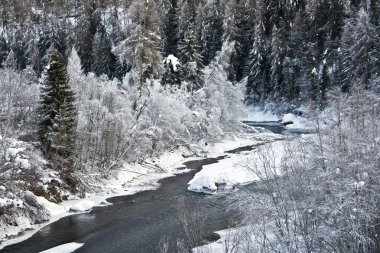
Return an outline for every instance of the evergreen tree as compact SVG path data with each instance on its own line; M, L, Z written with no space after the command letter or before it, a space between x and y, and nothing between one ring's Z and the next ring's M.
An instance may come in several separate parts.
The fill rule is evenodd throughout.
M17 59L15 53L11 50L8 55L6 59L4 61L2 65L3 67L8 68L15 70L16 70L18 66Z
M70 177L74 169L75 143L76 118L75 97L68 84L69 79L63 57L56 47L54 42L49 52L49 64L46 69L44 82L41 89L39 113L41 119L39 123L39 137L43 151L53 166L60 170L61 175L73 191L75 185L74 181Z
M282 95L283 91L282 92L283 86L283 77L282 68L283 62L285 55L284 48L285 48L284 44L284 40L282 32L282 30L278 29L275 24L273 28L272 34L271 49L270 61L271 69L270 79L270 83L273 87L273 92L274 92L273 96L275 99L280 97Z
M204 65L208 65L215 57L222 47L223 43L222 39L223 37L223 19L218 12L217 9L218 6L215 3L210 5L205 21L205 25L202 38L203 44L202 52L203 62Z
M255 102L262 101L267 98L270 91L269 80L270 82L270 73L271 69L269 57L270 55L270 49L268 46L265 28L265 6L264 4L259 8L257 10L257 18L255 27L254 42L251 53L251 57L252 61L250 65L250 72L248 77L247 90L247 102L250 103Z
M191 29L185 33L185 37L181 41L179 46L181 67L182 80L186 82L187 88L188 90L193 91L197 90L203 87L204 83L203 76L203 70L202 57L199 51L199 47L196 43L195 37Z
M161 81L162 85L166 85L173 86L177 85L179 87L181 84L181 67L176 57L172 55L169 55L168 57L164 59L164 67L165 71Z
M322 74L320 83L319 88L320 86L319 97L319 109L321 110L325 109L327 102L327 92L330 87L331 87L331 83L328 71L328 68L326 64L324 64L322 70Z
M290 32L290 35L287 42L286 56L284 59L283 69L284 83L284 89L283 96L286 100L291 101L299 97L300 91L300 82L302 82L301 75L301 71L302 67L302 42L301 38L302 38L300 29L302 22L305 22L304 18L304 14L299 13L295 18L294 25ZM312 71L312 69L309 70Z
M92 57L93 61L92 66L92 71L98 76L104 74L111 78L113 77L115 64L116 61L112 53L112 47L107 33L103 24L98 25L98 30L95 35L92 47Z
M252 6L246 5L245 1L240 1L237 3L236 20L236 24L237 28L236 35L236 42L235 47L237 56L236 57L235 69L236 77L237 81L239 81L244 77L249 75L250 71L250 65L252 61L250 53L252 49L254 37L254 11Z
M169 10L164 20L164 26L163 31L164 35L163 44L163 56L166 57L170 55L174 55L174 56L178 57L178 53L179 31L179 21L177 0L173 0L169 1L171 2Z
M1 36L0 39L0 66L1 66L3 62L7 57L9 53L9 48L8 44L5 39L5 38Z
M17 68L20 70L22 70L26 68L27 62L27 58L26 54L27 52L27 45L25 40L21 32L21 31L18 30L16 33L12 47L12 49L14 53L17 60Z
M319 97L320 88L319 84L320 84L319 78L320 76L318 64L317 65L314 47L314 44L310 43L309 42L309 47L306 53L306 59L303 59L305 64L305 65L301 66L301 75L306 81L306 88L308 92L308 96L307 97L310 102L312 105L316 105L318 103Z
M344 28L342 38L343 76L344 74L343 82L341 85L343 91L348 91L350 87L354 84L354 82L366 87L370 79L378 73L378 68L377 63L379 59L378 51L376 49L376 45L378 42L378 35L375 28L370 21L368 14L363 8L357 14L357 15L350 18Z
M93 40L97 30L97 28L100 22L100 14L96 7L95 3L90 4L82 5L81 15L79 19L79 24L77 28L77 43L78 53L81 59L82 67L85 74L90 73L93 61L92 57L93 55L92 50Z

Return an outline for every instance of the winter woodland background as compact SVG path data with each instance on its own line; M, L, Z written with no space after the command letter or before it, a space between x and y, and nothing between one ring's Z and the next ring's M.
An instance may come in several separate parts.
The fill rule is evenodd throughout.
M100 178L104 178L124 162L137 163L183 146L189 155L199 155L199 143L219 141L226 133L245 129L237 119L244 111L243 102L282 114L287 112L302 113L315 122L316 137L288 149L288 154L281 164L280 172L271 164L270 149L261 157L268 163L264 170L255 168L254 160L247 164L262 180L263 194L241 198L251 201L237 203L245 213L245 224L252 224L257 243L238 246L242 252L300 252L375 252L378 248L377 234L379 217L380 117L379 83L380 53L380 3L375 0L139 0L132 1L59 0L1 0L0 8L0 224L16 224L15 212L36 223L48 219L48 215L35 199L34 194L58 202L72 193L80 194L92 190L91 183Z

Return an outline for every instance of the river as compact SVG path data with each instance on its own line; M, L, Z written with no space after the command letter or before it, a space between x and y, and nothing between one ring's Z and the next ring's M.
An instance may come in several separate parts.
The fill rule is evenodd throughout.
M187 184L204 165L215 163L225 157L214 158L185 162L186 167L192 170L189 172L172 177L160 180L160 187L156 190L145 191L132 195L111 198L107 200L113 205L96 207L90 212L65 217L45 227L23 242L5 247L1 252L24 253L36 253L63 244L73 242L83 243L86 245L74 252L105 253L149 253L158 252L158 245L162 238L170 238L173 245L176 239L185 237L184 231L178 216L178 211L176 206L180 200L184 202L187 209L195 212L200 210L207 218L204 232L206 237L211 237L214 231L228 228L230 213L226 212L227 208L225 201L227 194L205 195L187 191ZM277 133L282 133L283 129L279 126L268 128ZM245 147L232 152L239 152L252 149L254 147Z

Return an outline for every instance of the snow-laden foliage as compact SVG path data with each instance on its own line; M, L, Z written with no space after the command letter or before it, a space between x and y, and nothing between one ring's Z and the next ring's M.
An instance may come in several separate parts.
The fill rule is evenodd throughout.
M110 80L104 76L99 78L90 73L86 76L81 73L79 59L74 50L71 56L68 68L70 76L70 84L77 95L78 122L77 133L77 166L80 170L89 171L96 171L103 175L107 175L110 170L116 168L126 161L133 163L142 161L147 158L154 157L181 146L187 148L189 152L199 156L199 151L196 147L199 141L209 142L218 140L224 135L224 131L229 131L236 127L237 119L241 112L244 93L244 84L233 84L227 80L225 71L234 45L228 43L210 68L204 87L193 93L177 86L162 86L158 80L146 80L150 85L144 84L144 92L140 94L140 88L129 81L134 74L132 69L125 77L121 86L117 80ZM135 97L139 97L138 105Z
M288 252L377 252L377 225L380 215L379 209L380 177L379 170L380 158L380 101L377 95L354 86L354 94L350 96L342 96L338 91L330 95L331 107L327 109L321 114L313 116L315 124L316 134L305 136L294 144L289 144L280 168L274 166L276 158L270 149L262 153L260 161L265 161L264 166L257 166L257 160L253 160L246 166L262 180L257 184L258 192L244 195L244 204L240 203L255 242L251 251Z
M234 52L234 42L230 43L225 43L221 51L215 59L215 61L208 66L205 71L205 87L197 92L198 100L202 102L201 107L207 110L208 117L216 123L210 125L221 125L226 126L232 123L236 123L236 116L243 114L243 106L242 102L244 99L245 85L244 81L233 85L227 78L227 69L228 69L231 56Z

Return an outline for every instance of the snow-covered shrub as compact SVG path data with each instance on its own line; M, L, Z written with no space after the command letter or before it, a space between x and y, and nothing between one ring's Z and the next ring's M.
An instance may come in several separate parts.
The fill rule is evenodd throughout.
M241 197L245 202L240 209L245 213L257 246L257 251L304 252L377 252L376 234L378 221L380 217L379 206L380 187L378 183L380 179L379 167L380 163L380 100L375 94L356 87L354 92L348 96L335 91L330 97L331 107L322 112L315 115L315 128L318 133L308 136L302 137L299 141L288 146L280 170L276 169L272 162L273 156L270 150L262 154L263 160L267 162L265 167L256 167L254 160L248 165L256 175L261 175L261 182L257 184L259 189L255 194L249 193Z
M194 93L194 95L188 102L189 107L194 110L199 111L205 120L205 125L209 134L221 135L224 130L231 131L230 127L236 127L237 120L243 113L243 103L245 91L245 82L233 84L227 79L227 70L229 66L229 62L234 49L234 42L230 43L225 43L221 51L210 65L205 69L205 84L203 88Z
M192 150L192 144L198 144L199 140L212 141L219 140L225 131L231 130L240 114L243 105L244 83L234 85L228 81L225 70L233 49L233 44L226 44L215 63L210 67L205 86L194 92L175 86L162 86L158 80L147 79L143 85L136 83L134 77L137 73L133 68L125 77L122 84L115 80L110 80L106 77L97 77L93 74L83 75L80 69L80 61L74 50L71 55L68 68L70 76L70 84L77 95L78 120L77 135L77 167L81 169L98 171L105 176L109 170L125 161L132 162L138 162L147 158L159 156L166 151L184 146L197 155L197 151Z

